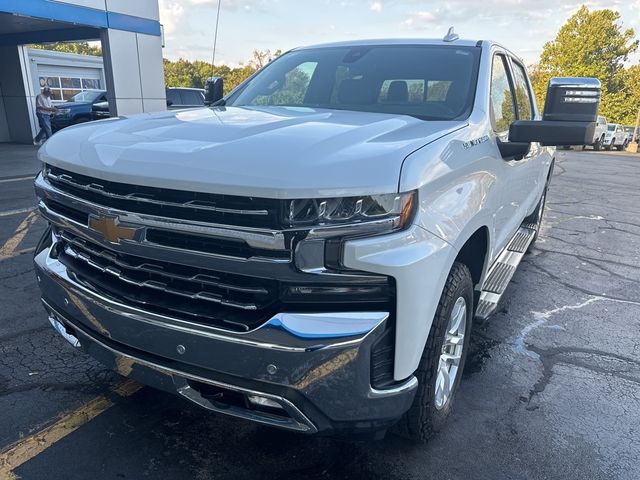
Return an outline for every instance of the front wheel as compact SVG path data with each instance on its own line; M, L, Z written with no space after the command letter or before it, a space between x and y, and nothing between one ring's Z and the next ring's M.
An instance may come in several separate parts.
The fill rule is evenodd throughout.
M413 441L425 442L442 427L451 412L453 403L461 378L468 349L472 324L473 308L473 281L468 268L463 263L455 262L447 280L436 311L426 345L417 370L415 374L419 383L414 401L411 407L400 420L395 428L396 433Z

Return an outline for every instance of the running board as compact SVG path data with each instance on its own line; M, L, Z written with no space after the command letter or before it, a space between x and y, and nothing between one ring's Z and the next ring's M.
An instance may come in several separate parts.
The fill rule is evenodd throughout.
M499 302L523 257L536 234L535 224L523 224L515 234L507 246L497 259L487 275L483 284L475 316L480 319L486 319L494 313L498 306Z

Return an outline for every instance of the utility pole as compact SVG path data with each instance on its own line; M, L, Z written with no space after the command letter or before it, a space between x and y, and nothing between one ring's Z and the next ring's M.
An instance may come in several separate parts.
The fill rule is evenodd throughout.
M640 109L639 107L636 120L636 124L634 130L632 141L627 147L627 151L634 153L638 153L638 144L640 139L638 138L640 131L639 133L640 127Z
M217 45L218 31L220 15L221 5L222 0L218 0L218 1L215 30L214 37L214 41L212 57L212 63L211 76L214 76L214 72L215 58Z

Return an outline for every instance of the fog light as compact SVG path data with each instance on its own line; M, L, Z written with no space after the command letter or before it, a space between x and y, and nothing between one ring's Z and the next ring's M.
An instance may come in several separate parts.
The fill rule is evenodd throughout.
M272 408L282 409L282 406L278 403L270 399L263 397L255 395L250 395L246 398L248 398L249 402L257 406Z

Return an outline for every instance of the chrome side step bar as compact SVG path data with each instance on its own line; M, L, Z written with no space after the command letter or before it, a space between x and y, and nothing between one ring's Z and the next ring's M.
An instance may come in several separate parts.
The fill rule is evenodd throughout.
M515 272L527 251L536 234L536 226L533 224L523 224L517 231L510 242L497 259L487 275L482 286L480 297L475 316L481 319L486 319L494 313L498 306L499 302Z

